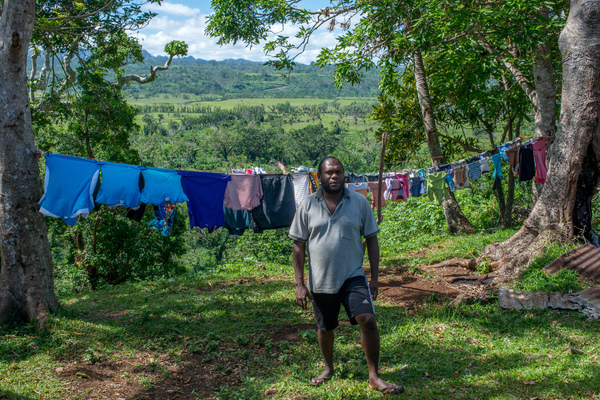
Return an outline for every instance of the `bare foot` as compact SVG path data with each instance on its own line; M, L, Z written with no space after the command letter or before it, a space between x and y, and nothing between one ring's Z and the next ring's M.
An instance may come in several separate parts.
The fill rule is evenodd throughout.
M313 386L319 386L329 380L333 374L333 370L326 368L324 372L317 376L312 378L310 384Z
M398 394L403 392L404 388L392 383L386 382L378 376L374 378L369 378L369 387L372 389L377 390L384 394Z

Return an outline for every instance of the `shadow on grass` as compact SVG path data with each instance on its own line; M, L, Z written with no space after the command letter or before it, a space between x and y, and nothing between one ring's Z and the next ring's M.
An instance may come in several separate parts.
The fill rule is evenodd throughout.
M39 397L34 397L24 396L21 394L17 394L11 391L0 388L0 399L3 400L39 400Z
M76 371L85 370L90 379L73 380L73 384L92 396L106 389L109 383L129 386L127 398L152 399L237 398L252 399L273 398L340 399L342 392L346 399L380 398L380 394L368 388L366 363L360 345L360 330L345 323L336 332L336 378L321 387L308 386L310 378L320 373L321 357L316 340L313 312L303 312L294 302L291 280L248 278L218 283L162 281L123 286L100 292L82 294L65 300L63 309L52 317L50 333L37 341L38 352L46 351L63 363L80 362L65 374L74 378ZM588 348L599 334L599 326L585 321L577 313L548 311L502 311L496 306L464 306L456 310L432 303L413 314L390 303L375 304L381 335L381 373L383 378L407 387L403 398L506 398L557 397L582 398L587 395L599 395L591 377L598 376L600 369L591 359L592 354L576 356L566 352L570 346ZM2 349L2 355L11 351L9 346ZM26 361L26 355L15 361Z

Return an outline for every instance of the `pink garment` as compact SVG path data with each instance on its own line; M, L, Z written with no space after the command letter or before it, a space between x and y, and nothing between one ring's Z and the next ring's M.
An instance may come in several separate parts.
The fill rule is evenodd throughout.
M545 139L532 143L532 147L534 152L535 168L536 166L535 180L540 183L544 183L546 179L547 172L546 159L546 144Z
M409 196L409 178L408 174L401 174L395 176L400 180L402 189L400 192L400 199L405 200L407 200Z
M378 182L368 182L368 184L369 188L372 193L373 200L372 204L372 208L376 210L378 203L379 203L381 207L387 206L386 205L385 197L383 196L383 192L387 190L387 186L384 180L382 183L382 198L380 202L379 202L378 201Z
M253 170L250 168L251 169L246 169L246 174L253 174Z
M233 210L243 210L241 209L252 210L258 206L263 195L262 187L260 177L259 175L251 175L235 174L230 176L232 178L227 185L224 197L224 206Z

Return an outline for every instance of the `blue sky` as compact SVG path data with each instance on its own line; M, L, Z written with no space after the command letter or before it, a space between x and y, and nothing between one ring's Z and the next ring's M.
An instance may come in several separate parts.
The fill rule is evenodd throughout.
M244 59L255 61L265 61L269 59L264 53L261 46L249 48L241 44L235 45L217 46L216 40L205 35L206 17L212 13L210 0L195 1L191 0L171 0L161 2L161 5L145 5L144 9L150 9L158 14L147 27L136 33L142 44L144 49L154 55L164 55L164 45L172 40L183 40L189 45L189 55L207 60ZM320 48L334 46L337 33L324 30L316 33L304 53L298 57L297 62L308 63L315 60ZM301 5L314 9L326 7L329 3L315 0L305 0ZM282 33L291 36L294 32L294 27L284 27Z

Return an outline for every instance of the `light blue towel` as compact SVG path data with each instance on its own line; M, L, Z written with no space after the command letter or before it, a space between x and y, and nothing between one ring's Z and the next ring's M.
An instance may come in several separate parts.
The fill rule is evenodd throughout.
M503 177L501 169L501 165L502 157L500 154L495 154L490 158L494 166L494 171L492 175L495 179L496 177L501 178Z
M161 203L169 201L173 203L180 203L189 201L182 188L181 177L175 170L171 170L154 168L148 168L141 171L144 178L145 185L142 191L141 200L142 203L157 205Z
M104 205L111 206L138 207L141 203L141 193L139 189L139 184L141 167L132 165L121 164L105 162L100 162L100 166L102 174L102 182L97 197L96 202Z
M94 206L93 193L99 176L99 166L95 160L90 160L74 157L48 153L46 157L46 171L44 185L44 194L39 203L41 213L48 216L60 218L68 225L75 225L78 214L87 217Z

